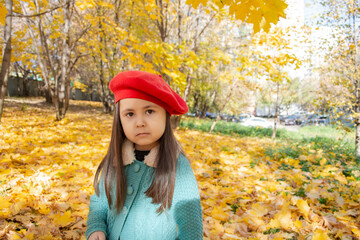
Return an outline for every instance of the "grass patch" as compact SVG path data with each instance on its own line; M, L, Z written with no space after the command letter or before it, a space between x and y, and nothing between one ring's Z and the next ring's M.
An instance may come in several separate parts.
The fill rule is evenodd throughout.
M312 149L316 150L321 149L325 149L327 150L337 148L348 153L354 152L354 142L355 130L348 132L334 126L306 126L304 127L299 127L298 131L288 131L285 129L277 129L276 138L282 140L291 140L295 142L299 142L300 145L304 145L310 144ZM249 127L243 126L240 123L228 122L222 120L217 122L213 131L214 133L222 135L228 135L244 137L272 137L272 128ZM180 128L185 129L187 128L204 132L209 132L214 120L206 119L192 118L184 117L180 123ZM285 150L287 154L298 155L291 150Z
M297 159L302 155L307 155L318 152L322 152L321 156L327 159L327 164L335 164L339 161L346 169L345 174L353 175L356 180L360 177L352 173L358 171L357 165L349 165L346 163L353 162L359 164L360 160L355 157L354 137L354 132L346 132L334 126L308 126L304 127L299 127L298 131L288 131L285 129L277 129L277 142L276 147L270 147L265 150L265 156L275 159L280 160L287 158ZM218 121L213 131L215 134L245 137L250 137L271 138L273 130L268 128L250 127L243 126L239 123L222 121ZM188 118L184 117L180 124L180 128L197 130L208 133L214 121L209 119ZM311 163L304 161L300 162L302 171L310 172L311 164L319 165L322 159L315 157L315 160ZM283 165L282 168L287 168L287 165Z
M273 131L271 128L249 127L242 126L241 124L232 122L218 121L213 130L214 134L227 135L245 137L271 137ZM180 123L180 128L186 129L186 128L190 129L197 130L204 132L209 132L214 121L206 119L188 118L184 118ZM282 129L278 129L276 136L279 138L282 138L286 136L286 130Z

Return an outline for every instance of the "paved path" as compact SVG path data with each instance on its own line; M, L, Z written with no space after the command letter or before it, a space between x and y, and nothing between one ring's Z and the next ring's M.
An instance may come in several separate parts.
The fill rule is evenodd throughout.
M282 124L277 123L277 127L278 129L282 129L284 128L289 131L298 131L300 127L299 125L288 125L286 126ZM274 120L270 118L271 119L266 119L273 124L274 122Z

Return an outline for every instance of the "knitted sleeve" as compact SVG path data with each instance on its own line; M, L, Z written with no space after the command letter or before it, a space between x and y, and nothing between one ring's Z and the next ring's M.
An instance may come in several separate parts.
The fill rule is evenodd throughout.
M182 240L185 239L185 240L189 239L194 240L203 239L203 232L202 213L199 193L196 180L193 172L189 162L185 157L181 154L178 159L177 171L176 176L175 189L174 193L175 207L174 213L175 219L179 227L178 230L178 239Z
M109 207L105 191L103 177L101 177L99 183L99 196L97 196L95 192L90 199L89 211L87 221L87 228L85 232L86 238L87 239L89 238L91 234L97 231L101 231L105 233L105 236L107 236L107 225L106 221Z

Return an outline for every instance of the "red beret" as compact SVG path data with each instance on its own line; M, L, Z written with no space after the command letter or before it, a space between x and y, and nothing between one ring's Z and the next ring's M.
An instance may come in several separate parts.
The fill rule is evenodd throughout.
M146 100L154 103L162 107L171 115L178 115L185 114L188 110L187 104L177 93L172 90L168 84L164 81L160 75L139 71L125 71L127 72L122 72L117 75L110 81L109 86L111 90L115 96L115 103L122 99L129 98L136 98Z

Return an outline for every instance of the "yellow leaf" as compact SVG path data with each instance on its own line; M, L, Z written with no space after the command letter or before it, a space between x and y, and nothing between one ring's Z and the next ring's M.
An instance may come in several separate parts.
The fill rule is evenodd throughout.
M47 215L50 213L50 208L49 208L44 204L40 204L39 207L38 211L42 214Z
M255 203L255 205L254 203L249 211L248 210L249 214L250 214L254 216L261 217L267 214L269 211L266 206L263 205L259 203Z
M360 238L360 230L356 228L352 228L352 232L359 238Z
M232 4L229 9L229 13L232 14L234 13L235 14L235 18L242 21L245 21L248 14L249 13L248 10L249 9L251 5L249 4L243 4L240 6L236 4ZM249 8L246 8L247 7Z
M224 231L224 228L222 224L218 221L217 220L213 226L213 227L212 231L216 233L220 233Z
M28 240L33 240L34 238L34 234L32 233L30 234L26 234L25 239Z
M228 219L228 214L224 212L222 208L221 207L217 207L215 206L213 210L211 212L211 216L216 219L223 221L229 220Z
M3 3L0 3L0 22L3 26L5 23L5 18L7 14L7 10Z
M69 225L69 223L74 222L75 220L75 218L72 218L71 215L70 211L66 211L65 213L61 215L61 213L59 213L53 216L54 222L57 225L59 225L63 227Z
M336 174L335 175L335 179L339 181L343 184L347 184L348 182L345 176L344 175Z
M294 226L293 222L291 218L291 213L289 209L289 203L285 203L280 211L274 217L274 219L271 219L270 224L269 222L269 227L276 228L282 228L286 230L291 230Z
M17 214L26 206L26 202L22 201L18 201L13 205L12 205L10 209L11 209L12 214L16 215Z
M206 6L207 2L207 0L187 0L186 3L186 4L191 5L196 9L200 4L203 4L201 5Z
M330 240L330 239L327 234L327 233L319 229L317 229L314 234L312 240Z
M323 166L325 165L327 161L326 158L324 158L320 161L320 165Z
M151 14L150 17L152 20L156 20L158 18L157 15L153 14Z
M11 240L15 240L22 239L22 237L20 235L13 231L10 231L9 235L9 239Z
M300 211L305 217L308 220L310 208L306 200L300 199L299 199L296 204Z
M294 224L297 229L302 229L303 228L303 224L302 221L298 220L297 220L293 222L295 223Z
M2 197L0 197L0 210L2 209L6 209L10 207L11 203L7 200L6 200Z

